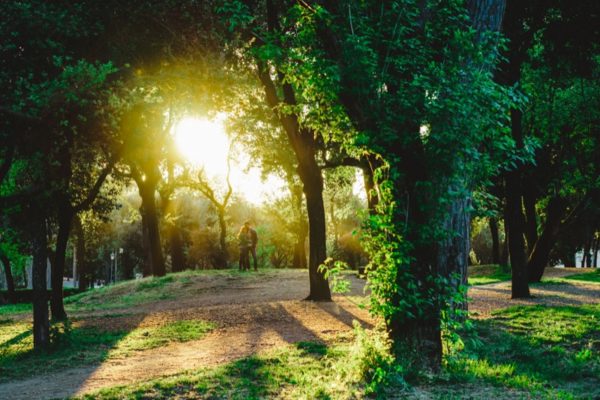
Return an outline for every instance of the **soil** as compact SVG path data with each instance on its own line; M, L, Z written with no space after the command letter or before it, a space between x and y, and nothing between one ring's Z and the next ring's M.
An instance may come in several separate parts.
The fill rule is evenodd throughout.
M173 343L163 347L137 352L124 358L110 358L99 365L75 368L41 376L0 384L0 399L46 399L76 396L106 387L136 383L180 373L184 371L223 364L253 354L300 341L316 341L327 343L352 330L354 319L367 329L376 323L358 303L364 289L364 280L351 276L352 292L348 295L334 296L334 302L313 302L300 300L308 293L307 271L288 270L252 275L246 277L218 275L204 277L185 289L186 297L147 304L129 310L83 312L73 313L71 317L77 325L96 326L100 329L129 328L163 325L167 321L186 319L200 319L213 322L218 327L201 339L183 343ZM532 289L533 299L510 300L510 282L504 282L470 288L470 312L478 318L488 317L493 310L519 304L577 304L600 303L600 285L573 281L569 284L557 284L541 286ZM581 269L553 269L545 276L559 276L581 272Z

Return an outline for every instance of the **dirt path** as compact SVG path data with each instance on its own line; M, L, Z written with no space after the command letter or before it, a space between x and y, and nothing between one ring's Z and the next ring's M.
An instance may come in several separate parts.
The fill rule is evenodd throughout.
M43 399L60 398L83 394L105 387L129 384L171 375L187 370L222 364L265 350L300 341L320 341L325 343L352 329L352 321L356 320L366 327L372 326L373 321L365 310L358 307L352 297L336 296L333 303L317 303L298 300L308 293L308 280L305 271L282 271L277 273L256 275L246 279L223 276L211 276L187 289L187 296L183 299L150 304L127 311L126 315L108 318L101 317L111 312L76 313L72 316L79 325L114 325L126 328L150 326L173 320L197 318L214 322L219 327L200 340L183 343L175 343L159 348L138 352L125 358L109 358L102 365L69 369L43 376L0 384L0 399ZM488 316L492 310L516 304L579 304L600 302L600 285L573 282L573 285L551 285L533 289L532 294L537 297L524 301L509 300L511 287L506 282L471 288L469 294L473 298L469 309L480 317ZM364 281L352 277L353 295L362 295Z

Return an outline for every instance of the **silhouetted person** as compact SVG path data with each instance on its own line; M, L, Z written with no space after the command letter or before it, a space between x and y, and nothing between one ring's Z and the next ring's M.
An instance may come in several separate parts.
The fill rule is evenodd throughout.
M254 229L251 228L249 220L248 222L247 220L243 226L248 227L251 241L251 246L249 250L252 255L254 266L254 270L257 271L257 261L256 248L258 240L257 233Z
M249 252L252 244L249 227L245 223L241 228L238 234L239 248L240 252L239 265L239 271L248 270L250 269L249 261Z

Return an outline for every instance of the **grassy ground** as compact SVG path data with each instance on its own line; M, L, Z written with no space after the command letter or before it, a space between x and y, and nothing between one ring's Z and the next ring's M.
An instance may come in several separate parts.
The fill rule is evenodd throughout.
M339 337L331 343L301 342L242 359L222 366L187 372L167 378L129 386L106 389L86 396L90 399L230 398L237 399L277 398L296 399L345 399L369 397L394 398L486 399L490 398L591 399L600 398L600 305L584 305L575 307L520 306L498 311L490 319L470 321L470 328L463 331L460 340L447 343L448 350L442 371L437 374L415 373L405 360L394 364L386 350L386 343L379 331L357 331ZM64 324L53 324L53 348L48 354L32 352L31 326L18 315L30 311L30 305L0 306L0 381L4 381L65 368L97 364L110 357L126 357L136 351L163 346L169 342L199 339L214 326L201 320L168 321L161 325L126 330L110 324L111 318L117 319L124 316L119 308L145 304L184 293L190 282L203 274L222 274L235 279L239 274L236 270L186 273L122 283L70 297L66 304L70 311L114 310ZM503 271L499 266L482 268L470 278L480 278L479 283L500 278ZM571 279L597 282L598 272L570 276ZM248 279L257 279L278 271L267 271L259 275L248 275ZM101 318L102 324L94 323L93 318Z
M480 285L493 283L510 280L511 278L511 274L510 267L503 265L499 265L489 264L491 265L472 266L468 268L468 285Z
M261 355L246 358L218 368L200 370L142 384L108 389L86 396L87 399L159 399L176 397L190 399L248 399L271 398L302 399L342 399L361 398L368 395L379 398L475 398L594 399L600 397L600 333L598 329L600 306L564 307L527 306L510 308L497 313L490 320L474 321L471 329L463 334L463 339L446 358L443 371L437 375L407 374L408 369L392 371L385 355L385 343L378 334L358 332L359 339L354 341L343 338L329 347L318 343L303 342Z

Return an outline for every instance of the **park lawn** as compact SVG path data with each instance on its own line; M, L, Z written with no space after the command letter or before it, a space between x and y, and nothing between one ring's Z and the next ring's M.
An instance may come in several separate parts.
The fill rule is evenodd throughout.
M600 269L597 270L592 272L590 272L572 275L568 276L563 279L567 280L570 280L586 282L591 283L600 283Z
M491 265L470 266L468 269L468 285L474 286L475 285L481 285L511 280L511 274L510 267L502 265L490 264Z
M450 346L453 350L446 356L443 369L438 375L414 372L409 365L391 364L384 351L385 341L377 331L356 330L357 341L346 337L328 345L320 343L302 342L243 359L215 368L198 370L139 384L109 388L84 396L87 399L119 399L206 398L255 399L263 398L344 399L369 397L384 398L476 398L594 399L600 397L600 323L600 305L572 307L519 306L496 312L491 319L471 321L472 327L463 333L462 340Z

